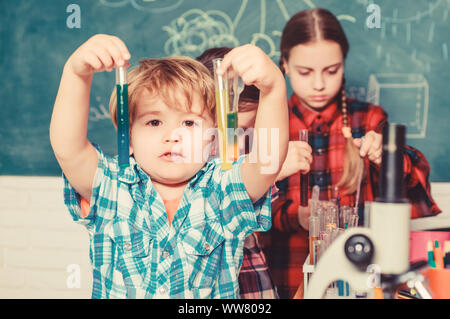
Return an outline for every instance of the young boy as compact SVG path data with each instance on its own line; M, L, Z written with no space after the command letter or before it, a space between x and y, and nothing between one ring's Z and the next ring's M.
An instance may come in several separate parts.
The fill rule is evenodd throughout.
M234 49L224 57L220 73L232 67L247 85L255 85L260 91L260 102L254 129L268 130L259 143L259 147L275 144L279 146L272 156L277 168L270 171L257 155L251 161L243 155L229 171L221 171L219 159L207 163L203 155L200 161L192 159L194 154L208 154L211 140L202 136L215 125L213 82L207 69L194 59L180 57L143 60L129 75L130 166L120 170L116 158L109 158L87 140L90 86L94 72L108 71L128 63L130 55L124 43L115 36L96 35L79 47L66 62L54 108L50 128L50 139L56 157L63 171L65 180L65 202L74 220L86 225L91 238L90 253L93 270L93 298L235 298L239 297L238 274L242 259L242 251L245 238L253 232L270 228L270 188L278 174L287 152L288 134L288 118L284 78L274 63L258 47L247 45ZM111 113L114 120L115 106L113 93L111 107ZM81 203L88 203L87 213L82 213ZM273 141L272 129L278 132L278 140Z

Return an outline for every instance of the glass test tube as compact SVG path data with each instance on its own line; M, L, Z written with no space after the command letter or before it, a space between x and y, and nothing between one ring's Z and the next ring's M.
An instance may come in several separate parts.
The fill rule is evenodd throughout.
M358 226L359 216L356 214L351 214L348 222L348 226L349 228L353 227L357 227Z
M314 265L316 265L320 258L323 253L323 241L319 239L313 242L313 249L312 247L314 254Z
M219 139L219 149L222 162L222 169L226 170L231 168L233 161L237 160L239 148L238 147L238 140L236 132L237 126L237 106L233 106L234 103L230 103L230 86L233 86L229 78L229 72L225 72L223 75L219 75L217 71L220 66L223 59L219 58L213 60L216 103L216 111Z
M338 226L338 216L337 207L334 205L330 203L327 207L326 211L325 212L325 218L324 216L325 222L325 228L336 229Z
M309 264L314 265L317 259L316 252L314 248L314 244L319 238L319 234L320 222L319 217L315 216L310 216L309 219L309 247L310 257Z
M116 84L117 106L117 133L118 155L118 159L119 167L125 167L129 165L129 124L128 101L128 90L127 71L127 67L120 67L116 69Z
M349 221L350 217L353 213L353 208L348 206L342 206L341 209L341 213L343 225L343 228L347 229L349 226Z
M312 189L312 193L310 207L310 211L311 215L316 215L316 210L319 204L319 198L320 188L318 185L314 185Z
M315 210L315 217L316 215L319 219L319 232L321 232L325 231L325 223L324 218L325 212L319 201L318 205Z
M304 174L300 173L300 205L304 207L308 207L308 202L309 174ZM300 129L299 132L299 141L303 141L308 143L308 130L306 129Z
M357 227L358 226L359 216L357 212L356 213L353 207L347 207L345 211L346 212L344 216L346 219L347 224L347 228L353 227Z

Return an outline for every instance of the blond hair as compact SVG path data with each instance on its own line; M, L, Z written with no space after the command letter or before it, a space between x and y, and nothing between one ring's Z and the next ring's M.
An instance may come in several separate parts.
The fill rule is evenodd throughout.
M359 149L355 146L353 142L353 138L351 134L351 126L348 122L348 112L346 95L345 90L345 78L343 81L340 97L341 95L341 107L343 124L343 134L346 139L346 144L344 164L342 177L336 186L345 189L344 194L348 195L356 192L358 185L358 174L359 170L363 169L363 173L362 178L364 179L365 176L364 163L359 154ZM346 129L348 133L344 133Z
M173 107L179 109L191 110L194 97L198 93L202 106L201 113L205 112L215 121L215 103L214 82L207 68L201 63L189 57L169 57L160 59L144 59L139 61L139 65L131 70L128 74L128 97L129 119L130 127L133 122L136 107L139 97L143 90L148 90L150 94L157 94L168 107ZM117 129L117 111L116 90L113 90L110 99L109 105L111 118L114 125Z

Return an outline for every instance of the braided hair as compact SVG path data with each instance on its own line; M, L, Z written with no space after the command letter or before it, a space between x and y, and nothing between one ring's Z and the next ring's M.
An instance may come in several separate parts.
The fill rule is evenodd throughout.
M339 99L338 101L342 114L342 133L346 140L346 144L344 166L342 176L340 180L337 184L337 187L345 189L345 194L351 194L355 192L357 188L358 177L358 173L364 163L360 158L359 149L354 145L351 130L351 126L349 123L348 115L347 100L345 90L345 78L343 81Z

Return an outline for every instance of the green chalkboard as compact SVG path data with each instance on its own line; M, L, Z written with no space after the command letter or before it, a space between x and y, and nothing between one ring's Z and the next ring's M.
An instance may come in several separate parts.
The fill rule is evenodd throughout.
M314 7L325 7L338 16L349 38L351 47L346 66L347 91L350 96L380 104L388 111L391 122L403 123L408 126L408 143L422 151L431 163L431 181L450 181L450 150L448 121L450 117L449 26L450 1L444 0L376 0L225 0L16 0L0 2L0 68L2 76L0 90L0 175L59 175L60 171L49 144L48 130L52 109L64 63L73 51L91 36L98 33L115 34L124 41L132 54L131 64L135 65L141 58L174 55L198 56L205 49L215 46L235 46L250 42L259 46L278 63L279 57L279 43L281 32L286 22L295 12ZM94 76L90 102L91 108L88 136L111 155L116 153L116 137L108 112L109 96L114 87L114 74L105 72ZM378 5L380 15L378 20L376 14L371 4Z

